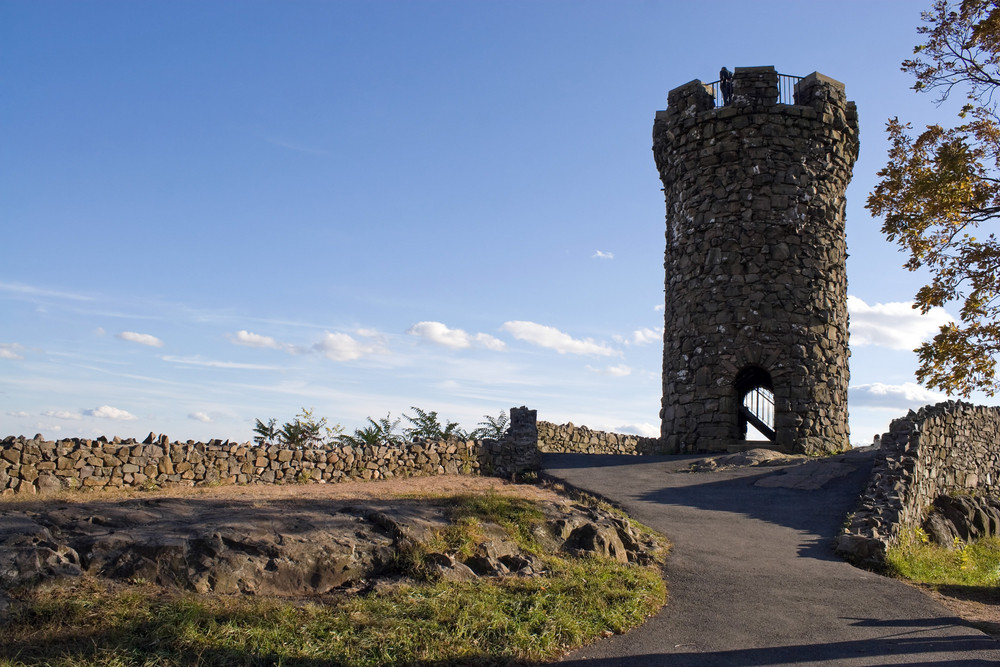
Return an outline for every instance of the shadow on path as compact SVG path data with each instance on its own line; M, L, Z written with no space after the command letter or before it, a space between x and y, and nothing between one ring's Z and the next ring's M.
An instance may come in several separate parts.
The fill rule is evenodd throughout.
M864 640L688 653L670 653L635 655L618 658L569 659L559 663L571 667L609 667L623 665L659 665L700 667L720 665L756 666L823 663L841 665L865 665L894 664L917 665L939 663L973 666L998 664L995 658L979 658L952 660L948 657L983 650L983 639L974 636L937 638L899 636ZM685 647L676 647L683 652Z

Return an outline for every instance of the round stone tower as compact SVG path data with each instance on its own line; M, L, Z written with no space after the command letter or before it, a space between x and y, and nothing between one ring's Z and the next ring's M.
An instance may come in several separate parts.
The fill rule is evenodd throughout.
M844 85L816 72L803 78L780 75L771 67L737 68L725 90L696 80L670 91L667 110L657 112L653 130L653 151L666 197L665 314L661 432L666 452L734 450L748 446L747 433L782 451L816 454L849 448L848 405L849 358L844 197L859 147L856 106L846 100Z

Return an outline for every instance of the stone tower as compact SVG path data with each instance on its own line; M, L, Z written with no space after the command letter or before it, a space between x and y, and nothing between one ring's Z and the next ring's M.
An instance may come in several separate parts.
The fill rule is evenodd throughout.
M815 454L849 448L848 405L849 358L844 197L859 147L856 106L847 100L843 84L817 73L802 78L780 75L771 67L736 68L726 100L714 86L693 81L669 92L667 110L656 112L652 147L666 197L665 316L661 434L667 452L734 450L747 446L748 425L753 427L778 450Z

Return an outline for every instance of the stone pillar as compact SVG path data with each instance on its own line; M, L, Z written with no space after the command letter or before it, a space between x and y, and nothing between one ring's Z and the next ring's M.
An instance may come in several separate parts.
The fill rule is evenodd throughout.
M773 392L775 445L784 451L811 453L840 451L849 448L847 397L849 374L845 220L845 193L859 146L856 107L846 100L843 84L814 72L795 86L795 104L778 104L778 75L771 66L735 69L733 104L718 109L699 80L670 91L667 110L657 112L653 130L653 151L666 198L665 323L661 433L666 451L681 452L723 450L741 443L740 386L749 378L769 378Z

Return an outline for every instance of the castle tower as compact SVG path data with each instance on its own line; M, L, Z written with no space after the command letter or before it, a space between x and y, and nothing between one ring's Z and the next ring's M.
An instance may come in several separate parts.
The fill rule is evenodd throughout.
M846 100L844 85L816 72L802 79L779 74L771 67L736 68L726 100L716 86L693 81L669 92L667 110L656 112L652 147L666 197L665 320L661 433L666 452L735 450L746 446L746 434L756 429L778 450L813 454L849 448L848 405L849 359L845 227L845 193L859 146L856 106Z

